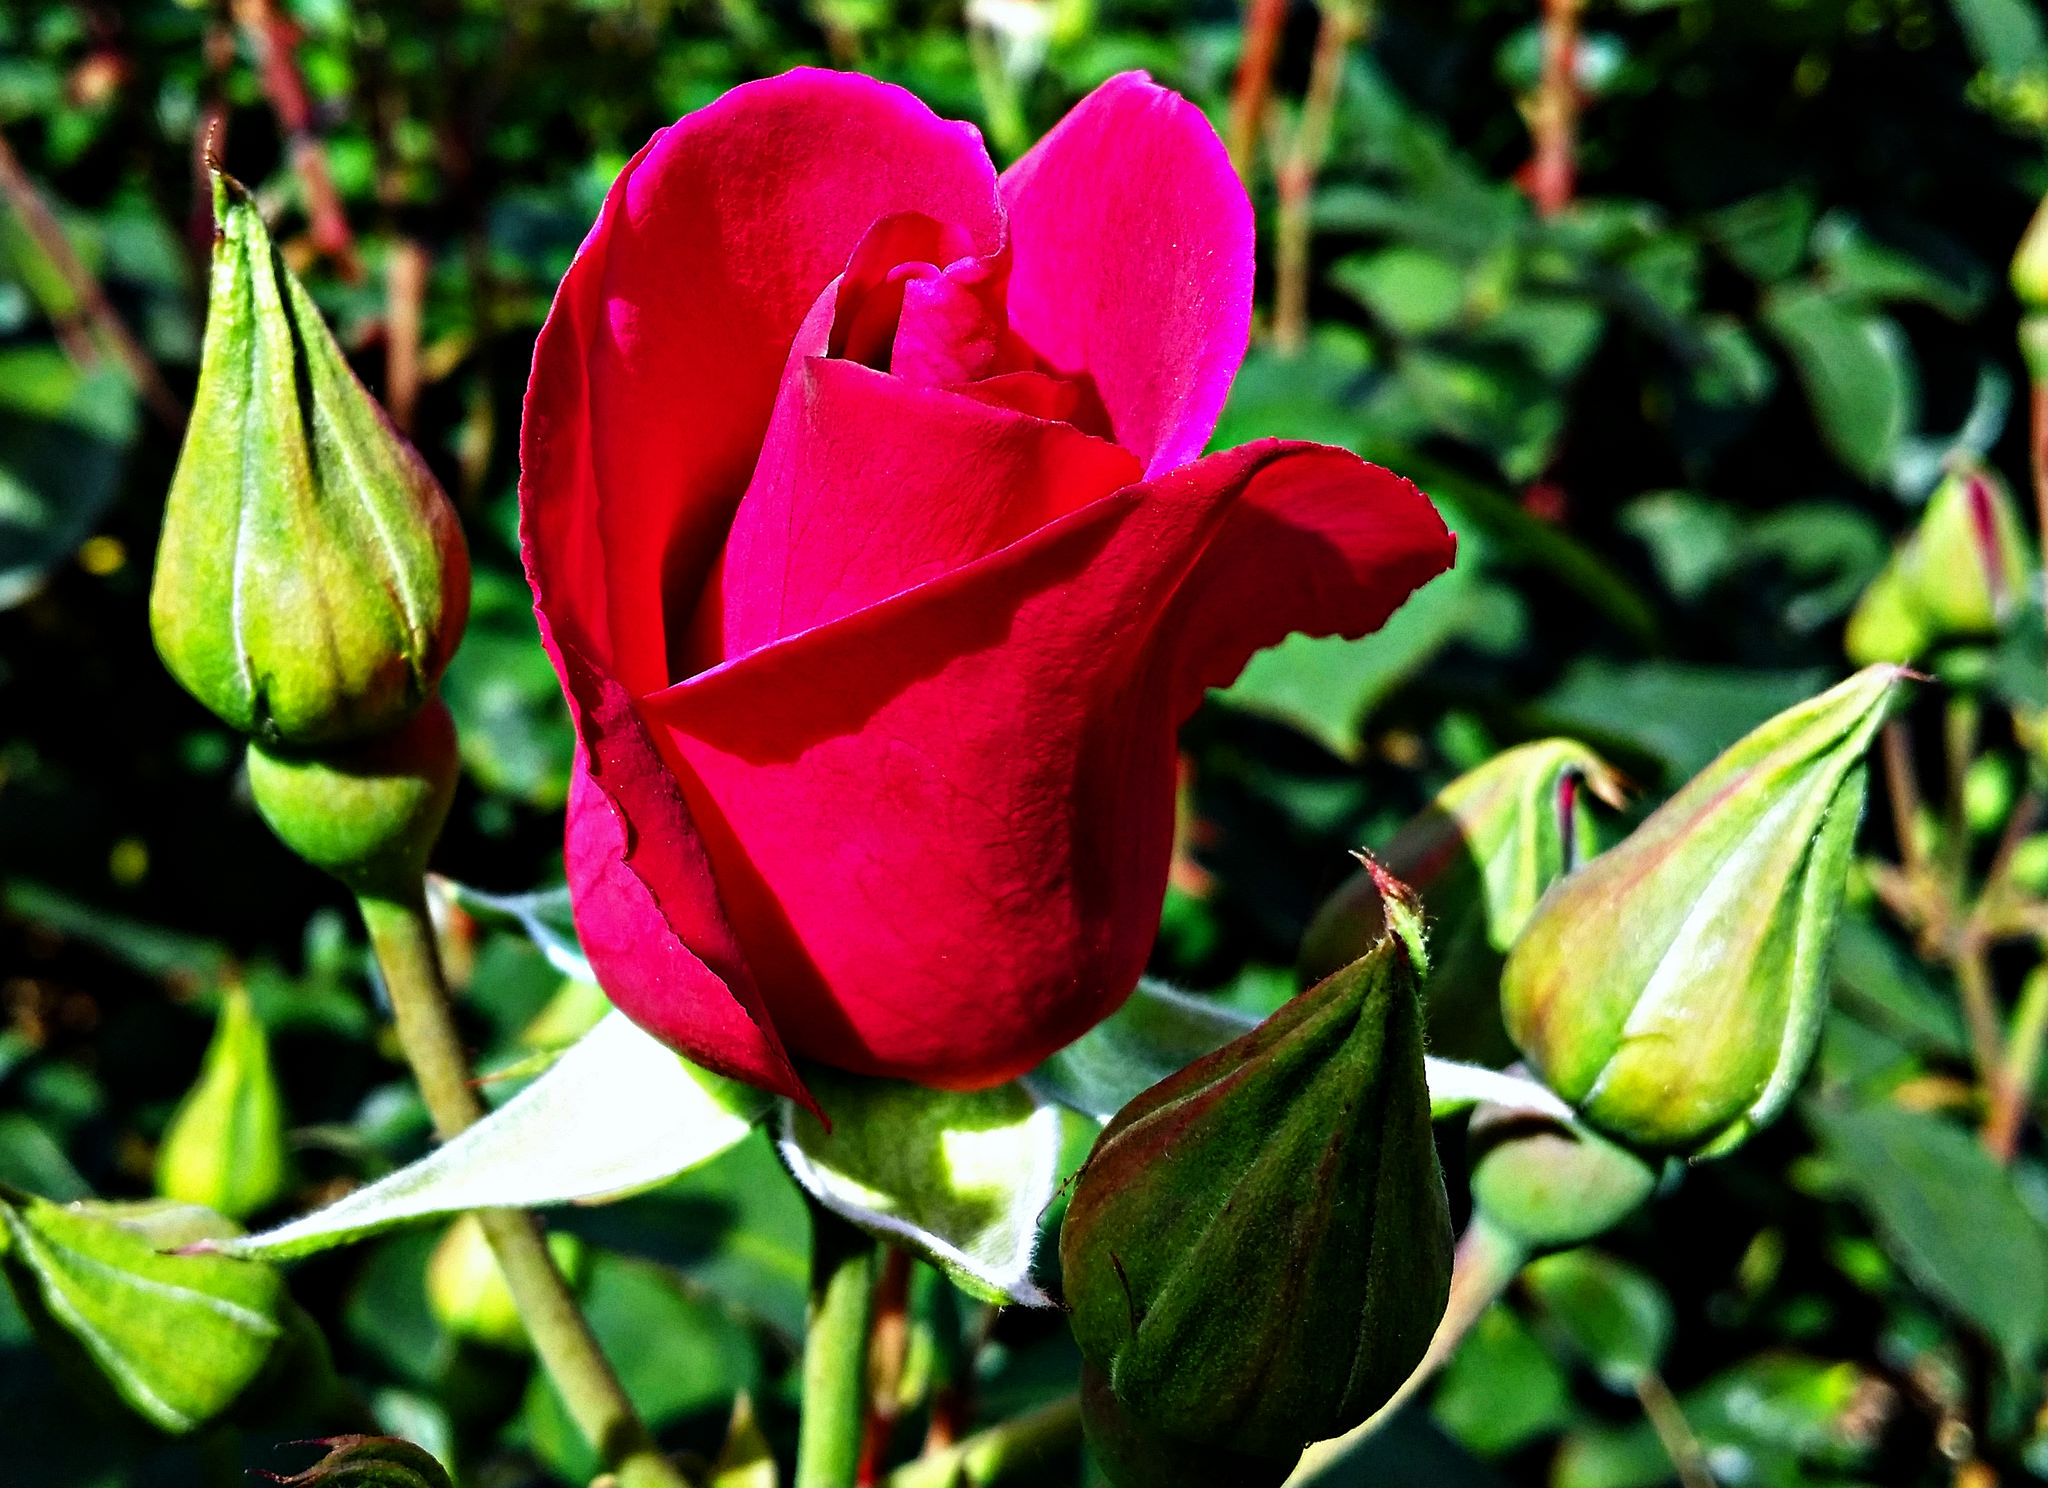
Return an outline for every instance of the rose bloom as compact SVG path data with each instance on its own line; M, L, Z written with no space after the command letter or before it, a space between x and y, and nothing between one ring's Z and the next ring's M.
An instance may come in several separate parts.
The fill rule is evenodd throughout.
M1363 636L1454 557L1454 541L1429 501L1405 481L1338 449L1272 440L1202 456L1247 343L1254 267L1252 210L1213 130L1195 107L1136 73L1110 79L1000 177L971 125L942 121L908 93L857 75L805 70L742 87L657 135L621 172L561 288L537 346L522 430L522 535L542 631L580 730L565 853L579 934L602 985L627 1015L702 1065L807 1100L793 1058L950 1088L982 1087L1020 1074L1115 1010L1139 978L1156 933L1171 851L1176 730L1205 695L1290 632Z

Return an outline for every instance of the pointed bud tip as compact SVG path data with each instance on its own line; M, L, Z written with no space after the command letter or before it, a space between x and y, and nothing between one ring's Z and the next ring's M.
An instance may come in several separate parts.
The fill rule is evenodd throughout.
M1382 898L1387 926L1402 942L1417 978L1427 978L1429 963L1422 901L1410 887L1392 874L1368 851L1360 850L1354 854L1367 870Z

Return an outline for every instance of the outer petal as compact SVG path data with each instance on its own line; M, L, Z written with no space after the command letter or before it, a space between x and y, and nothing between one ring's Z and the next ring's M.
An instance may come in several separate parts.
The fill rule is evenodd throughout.
M642 1026L707 1067L813 1104L792 1067L726 919L711 868L677 783L622 688L569 653L585 738L572 775L564 858L580 940L610 1000Z
M1001 178L1014 258L1009 297L1011 326L1061 374L1092 379L1118 441L1138 455L1154 478L1197 457L1208 441L1248 342L1253 276L1253 221L1249 201L1213 128L1193 105L1137 72L1114 77L1093 92Z
M682 781L747 958L791 1050L844 1067L955 1087L993 1083L1020 1073L1106 1015L1136 983L1155 933L1170 849L1175 729L1208 681L1298 626L1363 633L1452 558L1451 537L1415 488L1340 451L1270 442L1213 457L1162 480L1121 490L934 582L709 671L644 702L643 713L688 765Z
M913 210L964 229L979 251L993 251L1002 236L992 168L972 126L942 122L908 92L855 75L805 69L738 88L659 135L621 175L563 287L536 351L522 446L526 532L542 602L594 660L639 694L669 682L668 638L683 628L694 597L753 466L794 331L877 218Z
M959 567L1139 478L1139 467L1129 452L1060 423L1042 420L836 359L809 358L791 366L754 478L733 525L715 598L723 607L722 655L734 657L893 596Z

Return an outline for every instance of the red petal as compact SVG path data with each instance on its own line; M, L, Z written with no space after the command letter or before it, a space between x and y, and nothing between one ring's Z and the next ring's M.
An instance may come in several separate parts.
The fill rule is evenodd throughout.
M809 358L792 365L757 471L733 524L714 600L722 605L722 655L737 656L901 593L984 555L1138 478L1139 466L1128 452L1071 428L904 380L840 359Z
M1107 1014L1134 986L1155 935L1171 845L1175 730L1209 683L1293 628L1367 630L1452 558L1452 539L1415 488L1340 451L1270 442L1221 454L1159 481L1122 490L933 582L699 675L643 702L643 716L667 734L737 935L790 1049L841 1067L955 1087L991 1084L1023 1072Z
M1250 205L1221 142L1198 108L1137 72L1110 79L1082 102L1001 178L1014 260L1008 300L1011 326L1055 372L1093 383L1119 442L1138 455L1153 478L1196 458L1205 447L1247 346L1253 275L1253 224Z
M760 447L793 334L813 303L878 218L912 210L963 229L980 252L997 248L1001 232L992 168L973 127L941 121L907 92L857 75L804 69L735 89L656 137L620 177L563 287L537 347L522 444L524 524L538 596L560 629L636 694L670 681L669 637L680 636Z
M588 747L578 751L568 808L565 860L580 941L602 986L613 1003L657 1037L707 1067L812 1105L811 1098L792 1067L726 920L710 866L677 783L622 689L612 679L577 665Z

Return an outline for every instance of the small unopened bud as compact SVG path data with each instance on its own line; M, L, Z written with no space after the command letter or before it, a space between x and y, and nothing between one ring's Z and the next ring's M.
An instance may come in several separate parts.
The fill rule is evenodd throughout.
M529 1345L526 1328L476 1213L464 1214L448 1227L429 1260L425 1285L432 1316L454 1338L495 1348L524 1351ZM573 1282L584 1268L583 1244L572 1234L555 1230L548 1235L548 1246L558 1268Z
M2009 491L1996 473L1974 464L1946 475L1931 497L1919 522L1865 592L1851 616L1843 643L1851 659L1864 666L1880 661L1909 662L1927 647L1943 641L1993 635L2024 599L2032 562L2029 544Z
M232 983L223 990L219 1018L197 1081L175 1113L159 1149L156 1172L158 1192L167 1198L205 1207L236 1221L245 1220L278 1199L286 1188L288 1160L282 1099L271 1065L267 1038L245 989Z
M1810 1059L1825 1008L1825 972L1866 787L1865 753L1894 701L1903 672L1876 665L1770 720L1721 755L1619 844L1552 887L1507 960L1501 989L1507 1030L1548 1085L1602 1130L1636 1146L1685 1152L1727 1149L1773 1118L1788 1100Z
M1360 1423L1387 1400L1421 1359L1447 1303L1453 1240L1431 1129L1412 937L1419 934L1412 900L1390 906L1391 929L1367 955L1283 1007L1258 1028L1139 1095L1107 1126L1078 1177L1060 1238L1063 1275L1075 1340L1132 1419L1151 1433L1262 1459L1281 1458Z
M1606 1232L1646 1201L1656 1185L1656 1171L1640 1158L1577 1123L1561 1121L1547 1114L1483 1105L1474 1110L1469 1130L1473 1158L1470 1186L1475 1211L1529 1253L1584 1243Z
M2031 219L2010 264L2010 278L2015 294L2028 311L2048 310L2048 198L2044 198Z
M301 857L339 879L357 894L402 898L414 892L452 801L458 766L454 726L445 706L437 699L397 730L351 747L303 756L252 743L247 760L253 802L277 836Z
M1624 802L1621 778L1597 754L1575 740L1555 738L1509 749L1448 784L1423 811L1400 828L1379 858L1388 873L1416 889L1431 919L1431 971L1424 988L1430 1048L1442 1057L1501 1065L1513 1056L1498 1011L1498 982L1503 958L1550 884L1599 850L1588 794L1618 808ZM1382 896L1370 873L1361 869L1317 913L1304 937L1298 968L1305 982L1319 980L1364 954L1384 932Z
M162 659L183 686L234 728L275 745L306 747L368 736L393 727L429 699L461 635L468 607L469 564L457 517L432 474L357 380L315 306L274 248L252 199L230 178L214 175L217 232L201 365L191 418L169 494L151 595L151 624Z
M308 1469L286 1479L266 1474L286 1488L452 1488L448 1473L436 1458L412 1442L393 1437L343 1436L310 1443L328 1448L327 1455Z

